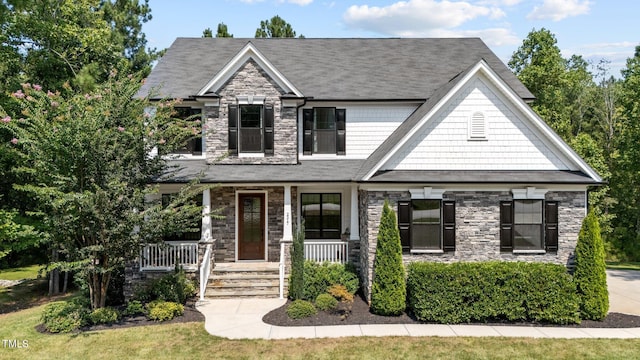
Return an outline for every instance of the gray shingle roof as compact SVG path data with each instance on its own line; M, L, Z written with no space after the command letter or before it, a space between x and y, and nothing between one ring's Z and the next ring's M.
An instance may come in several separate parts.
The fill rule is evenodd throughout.
M152 89L159 89L159 97L186 98L196 94L250 41L287 79L307 97L330 100L337 99L342 100L427 99L452 79L482 59L522 98L531 100L533 96L495 54L478 38L422 39L246 39L224 38L178 38L156 65L139 94L144 96Z
M166 183L186 183L200 175L200 181L204 183L266 183L289 182L349 182L355 180L355 174L365 160L319 160L303 161L299 164L287 165L249 165L245 164L231 165L209 165L203 160L175 160L168 163L173 170L167 173L160 181Z

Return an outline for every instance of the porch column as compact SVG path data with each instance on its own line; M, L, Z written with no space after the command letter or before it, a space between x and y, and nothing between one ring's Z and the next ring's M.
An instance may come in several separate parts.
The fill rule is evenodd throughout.
M288 242L292 241L292 222L291 199L291 185L284 185L284 218L283 241L288 241Z
M350 220L351 218L350 227L350 236L349 240L355 241L360 239L359 234L359 222L358 199L358 184L352 184L351 189L351 207Z
M202 205L202 214L203 212L201 235L201 241L206 242L212 242L212 224L210 215L211 207L211 202L210 189L203 190Z

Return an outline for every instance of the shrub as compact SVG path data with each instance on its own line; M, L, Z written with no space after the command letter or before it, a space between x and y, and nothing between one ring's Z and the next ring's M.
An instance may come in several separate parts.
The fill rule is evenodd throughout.
M155 300L162 300L170 302L176 302L182 304L186 303L186 300L196 294L196 287L194 283L186 277L185 271L181 269L154 280L148 285L139 288L135 290L134 299L144 302L149 302Z
M302 223L295 233L295 235L291 249L292 265L289 288L289 297L294 300L302 299L304 295L304 223Z
M431 263L410 263L407 281L408 307L419 320L428 322L449 323L496 320L549 322L563 324L580 322L579 313L579 299L576 292L576 288L564 266L555 264L512 262L488 262L484 263L455 263L451 264Z
M109 307L105 307L103 308L99 308L94 310L89 314L89 318L92 324L110 324L118 321L120 314L116 309Z
M405 271L402 262L402 251L399 232L397 224L395 212L390 208L388 201L385 201L379 227L377 239L376 251L373 268L374 273L371 294L371 311L376 314L381 315L399 315L406 309L406 298Z
M125 309L123 313L123 315L128 316L133 316L141 314L145 314L145 309L143 305L140 301L135 300L131 300L133 301L128 302Z
M71 301L67 302L54 302L49 304L45 307L41 316L41 320L48 331L54 333L65 333L73 331L87 324L87 320L89 312L88 308L84 307L79 301Z
M179 303L160 300L155 300L147 305L148 312L147 316L150 320L159 321L165 321L170 320L178 316L181 316L184 312L184 306Z
M353 293L349 292L346 288L345 286L339 284L331 286L327 289L327 293L339 301L352 303L354 301L354 297Z
M317 314L317 310L311 302L303 300L295 300L288 306L286 311L288 316L293 319L299 319L309 317Z
M602 320L607 314L609 307L608 291L606 280L606 271L604 247L600 232L600 228L598 220L592 210L583 221L582 227L580 231L576 248L576 253L574 279L580 299L581 318L593 320Z
M338 300L333 296L327 293L323 293L325 294L320 294L316 299L315 303L316 307L320 310L326 311L335 309L336 308L338 304Z
M304 294L303 299L310 301L314 301L319 294L326 293L330 286L339 284L345 286L347 290L353 294L359 289L359 279L353 268L345 265L333 263L325 263L321 264L311 261L304 262Z

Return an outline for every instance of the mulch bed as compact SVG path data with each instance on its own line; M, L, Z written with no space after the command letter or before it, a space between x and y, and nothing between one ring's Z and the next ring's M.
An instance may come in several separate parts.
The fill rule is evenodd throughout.
M418 324L425 323L416 319L410 314L403 313L401 316L383 316L372 314L366 301L360 296L356 296L353 305L352 310L349 316L343 319L339 314L323 311L318 311L317 315L312 317L301 319L290 319L286 313L286 309L291 300L281 307L270 312L263 317L263 321L268 324L280 326L308 326L341 325L386 324ZM618 313L609 313L603 321L582 320L581 324L577 325L560 325L544 323L528 322L503 322L469 323L473 325L514 326L541 326L560 327L583 328L627 328L640 327L640 316L630 315Z

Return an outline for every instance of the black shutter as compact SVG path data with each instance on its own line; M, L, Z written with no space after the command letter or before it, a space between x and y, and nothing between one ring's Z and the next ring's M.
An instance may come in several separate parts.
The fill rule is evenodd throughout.
M399 201L398 204L398 225L400 234L402 250L405 251L410 251L411 217L411 203L408 201Z
M551 252L557 252L558 248L558 202L545 202L545 247L546 251Z
M273 105L265 105L264 110L264 150L265 154L270 155L274 155L274 110Z
M228 110L228 150L231 155L237 155L238 151L238 145L237 147L238 137L238 105L229 105Z
M346 155L346 109L336 109L336 153L338 155Z
M313 109L303 109L303 155L311 155L313 146Z
M500 203L500 251L509 252L513 251L513 202L509 201L504 201Z
M455 201L443 201L443 249L446 253L446 251L455 251Z

